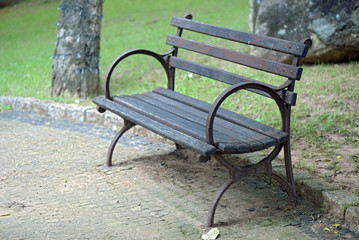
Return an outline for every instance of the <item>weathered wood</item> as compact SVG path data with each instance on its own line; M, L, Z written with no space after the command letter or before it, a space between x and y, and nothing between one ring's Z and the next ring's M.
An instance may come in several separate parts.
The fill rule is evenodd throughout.
M112 112L134 123L142 126L172 141L176 142L181 145L193 150L205 156L209 156L218 150L215 147L206 143L174 129L167 126L156 121L152 119L142 115L137 112L130 109L122 106L108 99L99 96L94 98L93 102L99 106Z
M256 69L275 74L280 76L289 78L295 80L299 80L301 76L302 72L302 68L269 60L251 55L215 46L210 45L187 39L175 36L168 35L166 43L170 45L199 53L214 57L232 62Z
M247 82L252 82L261 83L271 88L275 88L276 87L269 84L263 83L259 81L245 77L219 69L190 61L176 57L172 56L169 60L169 65L176 68L194 73L200 75L210 78L215 79L228 84L233 85L238 83ZM267 97L271 97L266 93L256 89L248 89L248 90Z
M177 130L189 135L202 141L206 142L205 131L205 119L200 118L185 112L173 111L168 111L168 109L161 108L160 105L152 105L131 96L121 96L114 98L114 101L120 104L136 111L150 118L167 125ZM245 135L233 134L229 131L224 132L215 130L214 135L218 142L227 143L227 148L230 148L232 152L238 151L239 152L248 152L252 150L250 147L249 143L252 142L252 147L255 147L259 149L264 149L265 147L263 143L250 139ZM241 136L245 136L243 140ZM184 115L180 114L184 113Z
M249 118L242 115L237 114L226 109L220 108L217 113L218 117L238 125L244 127L262 134L273 138L281 142L286 140L287 134L283 132ZM157 88L152 91L169 98L183 103L206 112L208 112L211 106L209 103L196 99L187 96L164 88Z
M276 144L281 143L277 139L273 137L269 137L261 133L256 132L243 127L220 118L216 118L214 130L231 136L241 142L247 143L250 147L250 151L258 151L256 150L267 148ZM146 93L139 95L135 95L135 97L140 99L157 107L162 108L169 112L176 113L188 119L199 119L198 122L204 124L208 115L208 112L203 111L182 103L165 97L154 93ZM243 149L237 149L237 151L241 152L245 152L249 150ZM218 138L216 142L221 142ZM282 141L286 138L282 139Z
M185 29L229 40L247 44L254 46L260 47L285 53L290 54L301 57L305 57L307 53L307 47L305 44L269 37L253 34L231 29L220 27L202 23L195 21L179 17L173 17L170 25Z
M234 145L238 147L231 147L234 151L241 152L245 152L254 151L266 148L273 145L277 143L276 140L249 130L221 119L216 119L219 121L216 121L214 131L216 142L228 143L228 145ZM207 113L200 111L189 106L180 107L180 103L176 105L171 105L164 102L157 101L150 97L143 95L136 96L146 102L150 103L154 106L161 108L166 111L177 114L186 119L194 121L202 127L200 127L205 133L205 125ZM221 138L219 133L221 133L229 137ZM205 137L201 138L206 141ZM200 134L204 134L201 131Z

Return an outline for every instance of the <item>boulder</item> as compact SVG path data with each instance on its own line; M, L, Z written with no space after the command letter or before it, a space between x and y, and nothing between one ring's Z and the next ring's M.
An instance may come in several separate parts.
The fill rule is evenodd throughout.
M21 1L19 0L0 0L0 9L3 8L15 5Z
M250 0L250 8L249 23L250 31L257 34L270 36L299 42L302 38L312 38L313 45L303 62L340 62L354 60L359 60L359 0L328 0L324 1L306 0ZM269 58L283 62L291 62L289 56L282 54L277 54ZM263 56L268 55L268 51L252 48L252 54Z

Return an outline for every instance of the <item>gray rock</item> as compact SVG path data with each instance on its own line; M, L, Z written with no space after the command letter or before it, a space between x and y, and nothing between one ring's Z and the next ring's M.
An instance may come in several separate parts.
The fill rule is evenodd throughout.
M109 128L115 131L116 131L122 128L124 125L123 119L116 115L108 111L102 115L104 115L104 125Z
M51 105L47 102L38 100L35 100L32 104L32 111L37 114L45 116L49 116L49 105Z
M4 106L6 104L4 104L6 100L6 97L2 96L0 96L0 106Z
M62 105L64 104L55 103L51 103L48 107L48 113L50 117L58 119L65 119L66 117L66 106Z
M10 99L11 99L14 97L0 96L0 105L3 106L12 105L12 103Z
M357 233L359 233L359 206L351 206L346 210L345 221L345 222L349 228L353 230Z
M320 1L306 0L302 1L292 0L250 0L251 7L249 21L250 29L253 33L275 37L299 42L302 38L311 38L313 42L313 46L309 51L307 57L302 61L307 62L338 62L359 59L359 0L349 0L341 1L336 0ZM268 58L283 62L290 62L290 57L283 54L276 54ZM253 48L251 53L261 56L269 56L268 50Z
M96 108L90 108L92 109L87 109L85 112L85 121L88 123L92 124L103 125L104 123L104 118L103 114L99 113Z
M77 122L84 122L85 118L85 108L80 106L74 105L69 105L67 108L67 116L68 120L74 121Z
M32 111L32 104L34 100L35 99L29 98L15 98L17 99L13 102L12 107L13 110L24 111Z

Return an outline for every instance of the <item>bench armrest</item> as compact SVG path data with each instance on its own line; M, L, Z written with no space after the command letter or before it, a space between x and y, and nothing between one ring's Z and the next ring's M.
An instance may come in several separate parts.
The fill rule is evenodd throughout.
M256 89L268 93L269 96L274 99L279 109L281 114L282 124L282 131L289 133L289 129L290 120L286 106L285 108L285 103L281 97L274 90L263 84L257 83L238 83L240 84L235 84L223 91L217 98L212 105L208 114L206 124L206 142L214 146L215 142L213 136L213 130L214 120L216 116L217 111L225 99L234 93L243 89Z
M170 77L169 65L168 64L164 59L165 55L163 54L158 54L154 52L148 50L140 49L134 49L136 50L131 50L126 52L122 54L114 60L107 71L104 83L104 90L105 96L107 99L111 99L110 89L109 88L110 80L112 73L115 68L121 61L130 56L138 54L141 54L150 56L156 59L160 62L164 69L166 73L168 81L169 81Z

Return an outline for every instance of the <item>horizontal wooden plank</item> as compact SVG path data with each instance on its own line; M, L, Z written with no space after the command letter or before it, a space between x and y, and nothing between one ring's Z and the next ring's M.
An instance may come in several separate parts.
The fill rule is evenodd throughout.
M240 126L224 120L220 118L216 118L214 125L214 129L218 132L221 132L227 135L229 135L241 142L249 145L251 151L258 151L256 150L267 148L274 145L279 142L277 139L268 137L268 136L261 134ZM205 124L208 114L208 112L203 111L182 103L158 94L152 92L146 93L139 95L135 95L140 99L160 108L162 107L171 112L179 114L184 117L190 119L198 119L198 122L201 122ZM248 152L244 149L237 149L237 151L242 152ZM215 139L216 144L221 140ZM230 142L228 140L223 142Z
M239 83L245 82L258 83L265 85L270 88L274 88L276 87L253 79L248 78L232 73L226 71L201 64L190 61L176 57L172 56L169 61L170 66L186 71L188 71L199 75L218 80L225 83L232 85ZM267 97L271 97L268 93L255 89L248 89L248 90Z
M125 106L138 112L148 117L193 137L206 142L205 125L205 119L197 117L188 113L184 113L178 110L176 111L169 111L170 107L168 104L162 103L155 105L145 102L141 95L136 95L126 96L122 95L114 98L115 102ZM214 131L214 138L223 143L226 142L234 143L231 146L231 152L237 152L239 151L244 152L249 152L250 150L249 143L243 141L237 137L241 137L240 135L236 135L230 132ZM263 149L265 148L263 144L257 141L253 147L257 147L259 149ZM249 140L253 142L253 138Z
M93 102L99 106L112 112L130 121L154 132L187 148L191 149L200 154L205 156L209 156L217 151L216 147L213 146L205 142L192 137L165 125L160 123L137 112L120 105L106 98L102 97L97 97L93 99Z
M232 62L274 74L292 79L299 80L301 76L302 72L302 68L291 65L280 63L263 58L219 47L210 45L187 39L175 36L169 35L167 39L166 43L170 45L199 53L214 57Z
M230 138L223 139L224 141L217 138L216 133L219 132L229 136L237 140L231 142L237 146L236 151L240 152L257 151L255 150L266 148L273 145L276 141L273 139L268 139L268 137L231 123L227 121L220 119L216 119L219 121L215 121L214 132L215 132L214 136L215 142L227 142L231 143ZM195 120L198 124L203 124L204 129L208 113L199 110L192 107L154 93L144 93L146 94L136 95L136 97L157 107L162 108L169 112L178 114L182 117L191 120Z
M277 51L301 57L305 57L307 53L306 46L305 44L264 36L259 35L240 31L232 29L215 26L179 17L173 17L171 23L172 26L178 27L184 29L201 33L208 35L225 39L255 46Z
M262 134L275 139L280 142L284 142L288 136L286 133L256 121L244 116L238 114L222 108L217 111L217 117L221 118L225 120L244 127ZM167 97L183 103L203 111L209 112L210 108L211 108L211 104L197 99L194 99L190 97L177 92L172 91L164 88L157 88L152 91L154 92Z

